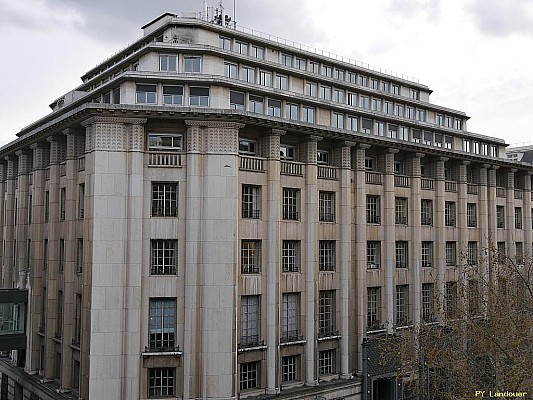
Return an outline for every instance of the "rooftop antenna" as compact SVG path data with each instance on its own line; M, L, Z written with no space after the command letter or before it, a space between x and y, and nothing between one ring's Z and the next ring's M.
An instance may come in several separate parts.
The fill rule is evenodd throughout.
M222 1L220 0L218 8L215 9L215 15L212 22L221 26L232 27L236 28L235 16L236 12L236 0L233 0L233 18L226 14Z

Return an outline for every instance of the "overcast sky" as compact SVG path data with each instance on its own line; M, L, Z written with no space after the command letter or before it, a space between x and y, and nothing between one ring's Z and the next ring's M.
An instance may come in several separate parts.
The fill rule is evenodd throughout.
M467 123L468 131L503 138L507 143L532 142L533 110L533 0L291 0L236 0L236 21L241 25L417 78L432 89L431 102L463 111L472 118ZM164 12L181 13L199 12L202 8L202 0L0 0L0 83L0 145L12 140L21 129L49 112L49 104L81 83L79 76L142 35L140 27ZM233 14L233 0L225 0L224 6ZM217 6L219 1L209 0L208 6Z

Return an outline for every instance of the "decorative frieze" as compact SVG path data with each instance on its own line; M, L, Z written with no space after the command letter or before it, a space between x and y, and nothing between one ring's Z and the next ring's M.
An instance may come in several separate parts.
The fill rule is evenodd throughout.
M143 136L144 128L141 126L146 123L146 119L138 118L92 117L82 123L86 128L85 147L85 152L90 152L95 150L112 151L124 151L130 149L143 149Z
M280 159L280 152L281 136L287 132L284 130L276 129L272 129L268 132L266 134L261 140L261 155L266 158L271 159Z
M365 170L365 164L366 150L371 146L367 144L359 144L357 148L356 147L355 156L356 158L355 162L356 170L363 171Z
M219 153L238 153L238 136L239 130L245 126L244 124L218 121L185 121L187 127L187 152L194 152Z
M18 158L18 174L28 174L33 171L32 170L32 166L33 158L31 154L27 151L20 150L15 153Z

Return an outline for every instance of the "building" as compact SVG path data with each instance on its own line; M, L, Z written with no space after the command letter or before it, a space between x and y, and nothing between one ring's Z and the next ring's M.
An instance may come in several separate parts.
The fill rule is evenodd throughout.
M361 399L362 340L399 327L441 320L462 301L458 291L464 281L462 252L486 274L492 261L477 256L492 241L518 258L532 251L531 166L505 159L505 141L468 132L466 113L429 103L431 90L418 82L382 73L278 39L193 18L165 14L142 27L145 36L83 75L81 85L51 104L53 112L22 130L14 141L0 149L0 205L2 209L2 288L28 288L27 347L0 361L2 398L47 399L66 398L95 399L197 398L230 399L250 397L295 399L322 398ZM370 399L377 390L393 393L394 381L377 379L369 388ZM433 294L446 293L446 310L434 307Z
M511 160L525 162L529 163L533 163L533 143L529 142L527 143L522 143L514 144L507 148L506 151L507 158Z

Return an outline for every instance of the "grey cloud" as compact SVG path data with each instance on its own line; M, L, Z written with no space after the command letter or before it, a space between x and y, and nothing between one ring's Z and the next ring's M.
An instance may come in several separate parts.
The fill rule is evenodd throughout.
M492 0L475 0L467 6L466 11L472 15L475 25L482 33L493 36L507 36L513 34L520 34L533 35L533 0L512 1Z
M440 10L441 0L391 0L386 9L388 11L392 13L406 18L413 19L419 14L423 12L427 13L429 18L438 20L440 17ZM405 19L400 22L405 24Z

